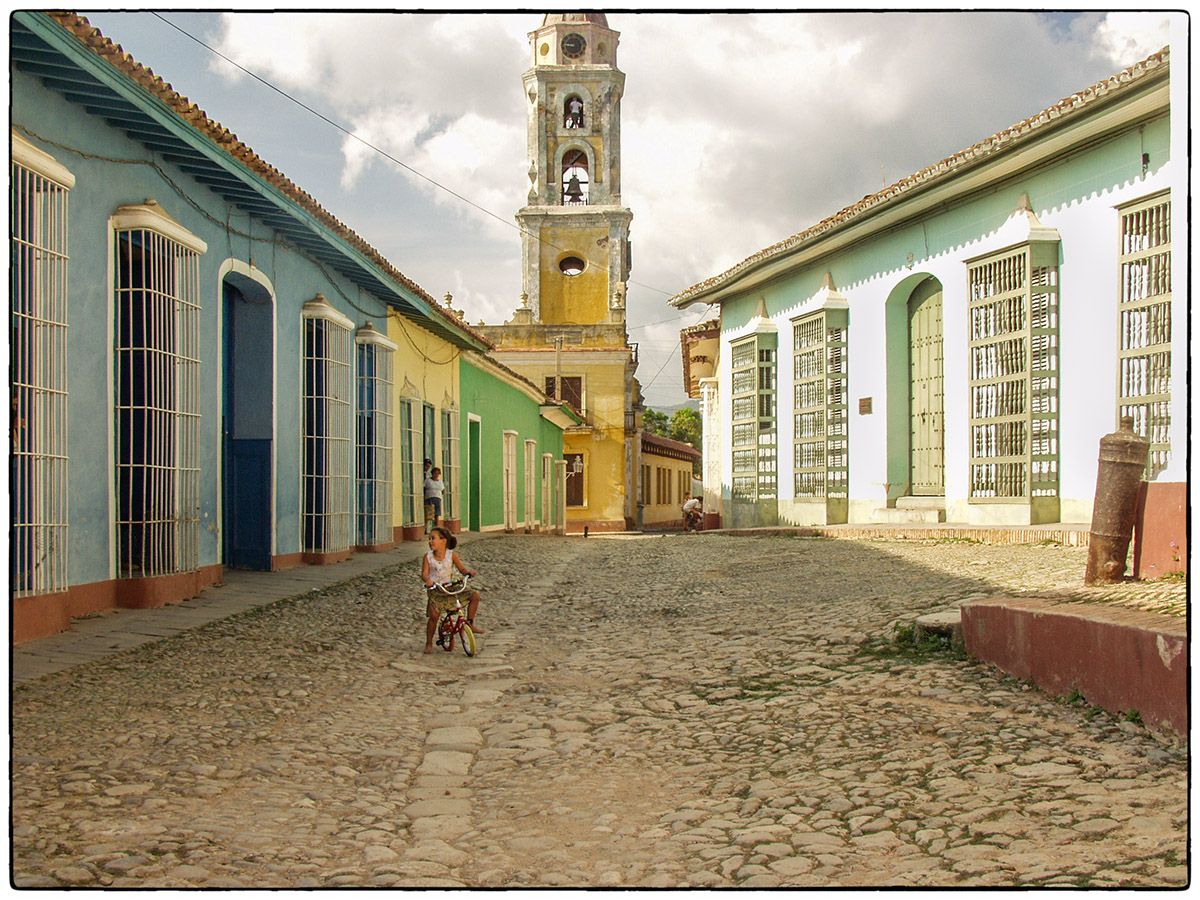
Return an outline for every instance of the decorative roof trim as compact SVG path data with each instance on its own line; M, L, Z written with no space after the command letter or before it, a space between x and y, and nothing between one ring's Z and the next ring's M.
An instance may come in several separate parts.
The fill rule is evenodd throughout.
M144 229L156 232L198 254L204 254L207 250L207 243L169 216L157 201L148 197L142 204L131 204L119 206L110 219L111 227L115 230L133 230Z
M777 259L868 213L906 198L911 192L932 182L951 178L970 165L1012 150L1014 144L1039 136L1041 131L1065 118L1078 116L1117 92L1123 93L1163 68L1169 68L1170 50L1165 48L1116 74L1079 91L1043 110L935 164L899 180L877 193L869 195L809 228L756 252L724 272L691 286L668 299L668 303L677 307L685 306L702 296L729 285L758 266Z
M33 144L14 130L11 130L11 155L12 161L54 182L67 189L74 188L75 177L67 168L51 155Z

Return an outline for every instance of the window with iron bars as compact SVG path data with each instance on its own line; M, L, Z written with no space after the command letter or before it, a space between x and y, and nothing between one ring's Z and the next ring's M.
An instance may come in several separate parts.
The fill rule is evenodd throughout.
M356 338L358 399L357 408L357 463L355 472L357 491L357 544L364 547L392 541L392 497L393 489L392 466L392 407L394 346L372 331L361 328Z
M67 589L68 480L67 405L68 246L67 237L68 193L74 182L73 176L55 163L35 165L44 155L14 133L10 174L10 315L11 469L10 588L14 597L57 593ZM17 162L17 156L30 160L29 166Z
M302 386L303 391L302 546L307 553L332 553L349 549L352 530L351 468L354 451L352 440L353 393L352 382L352 322L319 298L304 305L302 312L303 331Z
M793 328L794 396L794 478L795 498L804 500L845 499L848 495L847 313L840 308L815 312L795 321Z
M1127 415L1133 419L1134 431L1151 440L1145 478L1152 480L1168 465L1171 451L1171 420L1170 416L1172 339L1171 204L1169 193L1162 193L1119 208L1120 227L1118 315L1119 319L1117 419Z
M199 553L200 302L199 297L199 258L207 246L185 232L153 205L123 208L114 218L114 245L116 517L117 575L122 578L154 577L197 570Z
M399 424L400 438L400 469L401 517L404 525L409 526L420 524L423 518L423 462L419 454L422 446L420 431L421 401L409 398L399 400L400 420Z
M970 425L971 436L969 497L972 502L1025 501L1058 497L1058 241L1038 241L968 262L969 371Z
M759 334L731 346L732 375L731 380L731 432L734 441L732 484L732 494L735 499L747 500L774 499L777 494L777 461L775 408L776 390L776 334Z
M443 502L443 519L458 518L459 492L459 413L456 408L441 410L442 467L442 479L444 483Z

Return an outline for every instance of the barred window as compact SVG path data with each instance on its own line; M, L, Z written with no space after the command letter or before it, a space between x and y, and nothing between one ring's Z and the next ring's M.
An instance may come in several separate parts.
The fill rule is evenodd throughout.
M764 333L741 341L731 348L732 372L731 430L735 448L750 446L751 450L734 450L734 476L746 473L734 478L734 495L740 499L774 499L777 494L776 455L776 334ZM749 473L755 473L752 480Z
M443 518L458 518L459 498L460 489L459 482L459 411L455 408L441 410L442 463L442 477L445 487L443 495Z
M332 307L320 294L302 308L303 339L302 378L303 401L302 548L307 553L330 553L349 549L352 530L351 466L354 450L352 443L353 390L352 385L352 322Z
M1056 498L1058 493L1058 241L1030 243L968 263L969 315L969 382L971 445L969 498L973 501L1030 501L1034 498Z
M357 498L357 545L366 546L390 542L392 538L392 409L394 345L371 327L365 326L356 334L358 399L357 408L357 457L356 476Z
M1151 441L1146 477L1152 480L1166 467L1170 459L1171 431L1170 411L1172 346L1171 203L1169 194L1159 194L1120 209L1120 254L1118 375L1119 383L1117 417L1133 417L1134 431Z
M67 352L68 192L74 183L73 175L14 132L10 176L10 393L11 478L10 585L14 597L63 592L68 586L67 562L68 540Z
M419 426L421 401L414 399L401 399L399 404L400 416L399 428L400 432L401 500L401 514L403 524L409 526L420 524L423 517L423 480L421 476L423 462L419 455L422 444Z
M121 578L152 577L197 570L199 554L199 426L200 422L199 295L199 258L207 246L168 217L155 202L121 208L113 216L114 242L116 517L117 573Z
M846 346L848 316L844 309L824 309L796 320L793 326L794 380L794 486L796 499L815 500L847 497L848 481L848 408L846 400L847 360Z

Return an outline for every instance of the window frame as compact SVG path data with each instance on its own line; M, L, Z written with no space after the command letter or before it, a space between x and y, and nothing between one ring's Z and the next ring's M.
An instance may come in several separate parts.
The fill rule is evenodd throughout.
M113 538L111 548L114 576L119 579L159 577L199 570L200 518L200 331L201 327L200 260L208 245L169 216L154 200L119 207L108 219L110 309L113 326L112 414L113 482Z
M53 158L12 131L10 170L10 513L9 554L10 588L13 598L65 592L69 583L69 454L68 431L69 397L68 337L69 315L69 195L76 181L73 174Z

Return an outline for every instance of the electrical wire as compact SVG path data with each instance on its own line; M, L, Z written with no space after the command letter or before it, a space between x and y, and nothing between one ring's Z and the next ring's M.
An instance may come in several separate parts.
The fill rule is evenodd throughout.
M320 112L234 60L157 12L150 11L153 16L276 93L300 107L342 133L407 171L491 218L531 238L539 243L558 251L569 250L526 230L430 177L353 132L333 119ZM674 293L631 279L626 282L669 297ZM608 261L586 258L586 262L599 265Z

